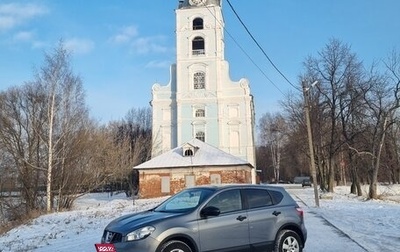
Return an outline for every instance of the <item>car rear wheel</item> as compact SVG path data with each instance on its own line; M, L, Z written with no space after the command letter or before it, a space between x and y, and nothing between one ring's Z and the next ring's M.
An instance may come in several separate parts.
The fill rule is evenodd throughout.
M176 240L172 240L162 245L161 252L192 252L191 248L185 243L181 241Z
M302 242L299 236L296 232L289 230L282 230L278 235L276 240L275 243L275 252L302 252Z

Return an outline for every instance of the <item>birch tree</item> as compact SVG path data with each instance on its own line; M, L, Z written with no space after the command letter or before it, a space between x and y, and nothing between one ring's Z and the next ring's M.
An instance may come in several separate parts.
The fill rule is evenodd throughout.
M47 151L47 163L46 168L47 172L46 189L46 208L47 212L51 212L53 205L53 197L52 193L53 181L53 172L55 167L65 168L65 154L67 150L67 143L71 138L71 133L75 131L87 117L88 113L84 103L84 94L80 77L74 74L70 65L70 54L64 47L61 40L52 53L46 53L44 63L37 74L35 83L43 89L46 96L47 119L46 117L45 130L41 137L45 144Z
M275 114L266 113L261 117L259 125L260 131L260 138L262 142L261 144L269 147L271 155L272 164L275 182L279 182L280 178L281 158L282 154L283 146L285 142L287 132L287 128L285 120L283 116L279 113Z

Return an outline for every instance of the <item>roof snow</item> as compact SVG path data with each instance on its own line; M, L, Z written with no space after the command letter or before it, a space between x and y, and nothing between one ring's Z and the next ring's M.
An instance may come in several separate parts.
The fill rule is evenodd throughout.
M139 165L134 167L134 169L138 169L171 168L183 167L200 166L216 166L239 165L252 165L247 161L242 159L221 150L195 138L182 145L160 155L150 160ZM189 149L187 148L193 148L193 155L184 156L184 150Z

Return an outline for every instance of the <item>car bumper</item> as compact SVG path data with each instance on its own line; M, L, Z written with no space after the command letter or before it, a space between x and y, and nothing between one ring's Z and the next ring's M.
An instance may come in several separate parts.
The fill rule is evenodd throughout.
M157 247L158 247L159 243L158 241L151 237L147 237L146 239L128 242L113 243L117 252L133 252L131 251L138 252L143 252L156 251Z

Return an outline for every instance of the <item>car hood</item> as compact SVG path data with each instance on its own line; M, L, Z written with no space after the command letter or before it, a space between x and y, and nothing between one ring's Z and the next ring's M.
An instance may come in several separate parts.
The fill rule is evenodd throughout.
M182 215L182 213L161 212L157 212L151 210L147 211L125 215L115 219L107 225L106 230L120 233L124 235L138 228L143 227L149 225L153 225L160 220L164 220L170 218Z

